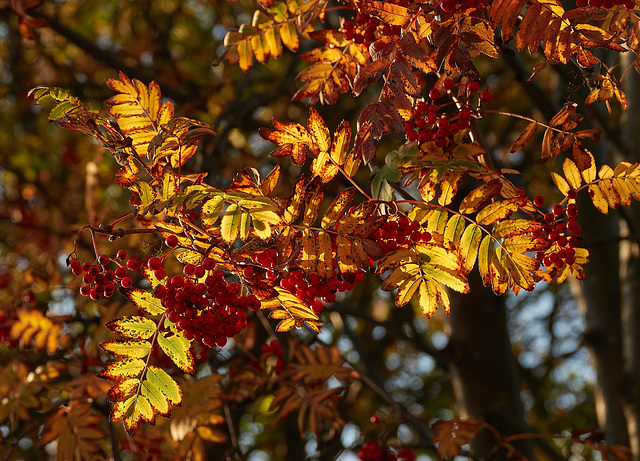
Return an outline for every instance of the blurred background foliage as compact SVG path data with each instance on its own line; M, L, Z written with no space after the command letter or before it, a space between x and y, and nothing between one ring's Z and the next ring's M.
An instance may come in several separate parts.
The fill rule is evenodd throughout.
M42 2L31 20L45 20L49 25L32 30L33 40L20 35L19 17L6 1L0 8L0 307L3 317L0 356L0 458L38 460L55 454L55 445L37 446L42 425L64 402L70 383L98 371L103 359L95 346L108 335L103 322L130 309L120 297L97 303L76 295L79 284L66 268L65 259L72 251L77 231L86 224L107 223L129 212L128 193L112 183L118 164L90 139L48 123L45 110L26 99L27 91L39 84L69 88L75 96L99 103L111 95L103 82L120 70L145 82L157 80L165 96L175 101L177 113L214 124L219 136L203 141L197 155L186 165L191 171L208 171L207 181L218 186L228 186L236 171L249 165L268 172L276 162L267 156L271 146L257 135L257 128L271 124L271 118L303 122L309 113L303 103L290 101L300 84L293 78L305 65L290 52L245 74L222 59L224 33L250 21L257 4L251 0L225 1L207 0L109 0L101 1L60 0ZM447 364L448 321L441 311L430 322L412 308L396 309L390 296L379 289L379 281L371 277L326 311L324 333L316 338L303 331L306 340L337 345L348 362L366 375L363 387L344 399L343 416L349 422L343 434L332 441L300 440L294 420L277 425L266 401L230 408L244 459L355 459L353 452L366 438L387 437L390 445L415 447L421 460L434 459L428 427L435 420L458 416ZM583 342L584 322L567 288L540 286L535 292L506 300L510 338L521 373L521 398L531 432L553 433L596 426L593 393L595 380ZM522 170L521 185L553 202L553 189L540 179L551 166L537 164L532 151L507 155L509 145L525 125L504 117L489 117L480 123L497 164ZM124 445L105 439L99 442L105 456L120 459L180 459L178 443L167 436L168 420L140 430L133 439L127 439L119 423L110 428L105 417L101 426ZM23 308L36 308L51 318L65 317L70 343L53 357L10 339L7 323ZM496 96L492 108L545 118L516 81L517 75L503 60L487 60L479 63L483 78ZM342 119L353 120L367 101L367 93L357 100L342 95L337 105L317 108L333 129ZM158 248L158 240L141 233L111 244L102 239L98 243L108 255L120 248L148 255ZM560 107L567 86L552 71L543 71L537 80L553 107ZM226 369L238 352L231 346L211 352L199 373ZM19 412L6 408L20 381L41 383ZM301 169L285 163L277 194L286 195ZM80 260L93 260L88 233L77 236ZM37 370L55 359L59 365L56 379L43 380ZM399 138L386 138L378 144L378 163L398 144ZM92 411L106 416L109 410L104 395L95 394ZM206 459L222 459L218 445L205 446ZM579 446L565 456L583 459ZM364 168L357 179L366 184L370 174ZM369 417L379 413L382 422L372 425ZM257 348L267 334L258 330ZM327 21L336 28L337 18L329 14Z

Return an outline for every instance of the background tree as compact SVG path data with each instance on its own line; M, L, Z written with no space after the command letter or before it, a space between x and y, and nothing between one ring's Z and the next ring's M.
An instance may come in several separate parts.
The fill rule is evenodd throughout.
M534 1L353 3L299 2L149 2L33 2L5 2L0 19L2 153L0 277L4 346L0 378L2 453L6 459L79 458L209 458L238 456L243 459L355 459L373 459L380 447L393 447L398 457L432 459L458 453L471 458L505 459L513 448L536 460L600 455L625 459L627 445L639 460L635 300L637 273L634 207L612 210L638 196L634 166L615 167L622 161L633 162L637 116L634 100L637 17L631 4L564 5ZM359 281L357 267L335 250L345 290L322 309L323 334L317 336L308 325L300 331L268 318L270 310L248 311L248 326L223 348L210 349L196 340L189 352L181 341L183 327L139 320L140 307L150 319L160 306L145 294L158 277L130 271L117 279L125 294L94 300L77 292L97 284L72 275L66 261L97 262L98 255L107 253L111 270L133 257L148 266L204 227L222 249L232 228L217 221L215 197L256 210L252 221L280 225L270 213L297 201L307 210L313 190L301 201L300 173L323 178L338 174L324 186L324 209L350 185L373 197L382 233L371 239L392 255L380 261L377 247L369 247L379 271L406 247L389 246L391 232L405 213L417 221L432 253L470 225L454 213L466 208L474 221L484 209L500 215L492 224L527 219L526 248L550 258L559 246L540 233L547 211L551 221L570 222L564 208L555 220L551 205L572 203L579 187L580 233L591 263L584 265L588 282L571 281L571 287L540 283L534 293L497 297L469 271L440 271L434 280L465 292L468 272L470 294L451 294L451 318L439 312L428 321L423 314L428 296L418 295L401 310L375 276ZM286 245L252 246L237 252L236 266L224 266L268 307L279 311L264 280L271 263L279 281L302 271L285 266ZM142 102L140 94L157 90L166 98L140 112L164 127L153 143L158 160L130 161L131 148L147 143L127 123L127 104ZM562 275L558 261L542 261L545 265L530 272L501 262L484 272L497 292ZM129 379L138 380L153 408L141 418L156 419L155 427L143 423L129 437L114 419L119 407L133 430L131 407L123 408ZM345 173L301 159L320 155L317 141L337 144L352 131L351 162L337 162ZM238 202L240 193L255 195L254 174L235 175L249 165L264 178L278 164L282 166L272 195L284 199ZM162 269L172 275L217 253L201 246L178 261L168 256ZM427 106L438 104L440 116L470 135L431 135ZM32 92L60 124L94 136L99 143L49 124L44 110L24 96L38 84L70 90ZM273 118L310 128L314 142L297 137L298 147L289 147L286 125L270 125ZM430 216L416 202L441 206L446 189L460 188L447 206L454 214ZM308 276L311 230L288 241L303 241L299 254L290 253ZM172 137L201 146L186 163L176 157ZM297 318L315 324L313 306L291 299ZM565 434L561 437L519 445L517 433ZM117 368L148 356L144 376ZM100 108L110 97L110 121L79 102L91 100ZM95 377L97 373L121 383L108 397L121 405L113 410L105 395L114 383ZM267 157L273 146L272 140L293 160ZM518 169L522 174L506 178L496 168ZM468 99L473 118L456 114ZM106 351L129 358L108 363ZM455 262L464 244L446 254ZM132 172L151 161L148 175ZM263 248L278 249L275 263ZM612 164L614 179L601 164ZM397 287L383 274L387 289ZM597 177L587 149L594 153ZM118 263L118 249L129 254ZM551 182L550 170L562 175Z

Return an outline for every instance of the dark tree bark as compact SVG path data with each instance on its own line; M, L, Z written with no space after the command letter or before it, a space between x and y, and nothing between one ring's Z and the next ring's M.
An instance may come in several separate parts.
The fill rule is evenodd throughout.
M450 321L450 341L448 347L451 356L450 371L461 417L479 417L495 427L503 435L508 435L528 432L525 425L523 408L519 397L520 387L515 359L512 353L507 328L504 297L498 297L488 288L482 287L477 271L470 273L471 293L467 295L453 294ZM488 432L477 437L473 449L477 459L506 460L506 453L497 450L495 438ZM517 446L530 459L530 447L527 443Z

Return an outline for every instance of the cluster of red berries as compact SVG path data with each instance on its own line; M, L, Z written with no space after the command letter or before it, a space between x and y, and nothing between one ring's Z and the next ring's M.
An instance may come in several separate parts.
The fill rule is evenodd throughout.
M612 8L617 5L623 5L626 9L630 10L635 8L636 4L634 0L576 0L577 7L587 7L585 6L593 7L597 7Z
M377 241L381 248L383 256L392 251L404 245L408 245L412 242L427 242L431 239L431 235L428 231L422 230L420 224L416 221L412 221L405 216L401 216L395 220L389 220L379 229L369 237Z
M373 441L367 441L363 444L362 448L357 451L357 456L363 461L414 461L416 457L415 453L410 448L404 448L395 453L385 447L379 445Z
M405 135L407 140L422 143L434 141L438 147L444 147L449 143L449 138L462 129L469 128L470 120L476 109L471 105L470 96L475 93L479 92L480 88L478 81L472 81L467 84L466 89L467 99L461 102L462 106L454 113L446 112L447 107L454 103L447 103L439 105L435 102L440 99L448 92L454 90L456 83L450 79L445 79L442 84L442 88L432 88L429 93L429 98L432 102L428 103L424 100L418 101L414 107L413 120L405 122ZM490 103L493 98L491 91L485 90L479 96L480 103Z
M488 6L488 0L440 0L440 9L446 14L452 14L456 12L464 12L472 9L486 7Z
M206 258L198 265L186 264L183 269L183 275L175 275L156 287L154 293L164 307L167 319L176 325L183 333L186 339L193 339L210 348L226 346L227 338L233 337L245 328L247 324L246 308L257 310L261 304L254 295L241 295L241 285L237 282L228 283L221 270L215 270L215 262L210 258ZM148 267L156 272L159 258L153 257L148 260Z
M391 25L384 23L379 19L363 12L359 11L354 22L346 21L343 26L346 39L354 41L355 43L368 45L382 36L400 35L401 31L401 27L396 25ZM391 3L406 7L410 4L410 0L390 0L386 3Z
M80 294L93 300L96 301L103 297L112 297L115 291L116 283L120 284L123 288L127 288L131 287L133 283L131 278L127 274L127 270L123 267L119 267L115 270L105 268L111 263L111 258L107 255L103 254L98 257L97 264L92 264L88 262L81 263L77 258L69 259L69 265L73 274L78 276L84 273L82 279L84 283L80 289ZM122 260L126 259L126 250L119 250L115 258L117 260Z
M573 201L567 205L566 210L561 204L555 204L550 212L544 213L544 219L545 223L542 229L533 233L533 237L546 239L553 245L547 252L543 251L538 251L535 258L547 267L555 266L555 268L560 269L567 265L571 265L575 263L575 248L580 241L580 236L581 228L577 222L578 217L577 206ZM533 201L535 206L540 207L544 205L544 199L540 196L536 196ZM569 198L573 200L576 196L576 191L572 189L569 193ZM566 219L561 216L566 214Z

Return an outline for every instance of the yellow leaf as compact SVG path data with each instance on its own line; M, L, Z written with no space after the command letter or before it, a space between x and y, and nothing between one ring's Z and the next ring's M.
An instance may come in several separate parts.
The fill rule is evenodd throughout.
M147 398L153 410L163 415L168 415L170 411L170 407L167 398L161 391L156 384L146 379L142 382L140 394L146 398Z
M461 237L459 246L461 258L463 262L463 267L466 273L470 272L475 264L478 254L478 249L481 241L482 231L479 227L474 224L470 224L465 229Z
M134 338L149 339L155 332L157 327L156 323L152 320L142 316L131 316L119 318L107 323L106 326L112 331L128 338Z
M499 193L502 187L501 183L498 179L494 179L471 191L462 201L459 210L462 214L469 214L477 211L495 195Z
M194 373L194 360L190 350L191 341L186 339L181 332L177 334L175 334L168 332L162 332L157 336L158 344L168 357L182 370L188 373Z
M566 180L560 175L554 172L550 173L553 181L558 188L561 194L565 195L566 196L571 188Z
M127 291L123 291L124 295L139 309L152 316L162 314L165 309L162 305L160 300L152 293L148 291L139 289L135 289ZM153 323L151 320L147 319L146 320Z
M229 244L233 243L237 238L240 227L241 209L237 204L230 204L226 209L220 225L221 233L222 238Z
M422 282L423 284L424 282L419 274L417 274L405 280L400 286L397 293L395 298L395 302L398 307L402 307L409 302Z
M595 206L601 213L606 214L608 213L608 204L598 184L594 183L589 185L588 189L592 201Z
M115 339L100 343L101 348L115 357L132 358L142 358L147 356L151 349L151 343L145 340L121 340Z
M134 358L136 359L122 359L110 364L102 370L98 375L100 378L107 379L114 381L121 381L127 378L138 376L144 369L146 365L144 360Z
M566 158L563 163L563 171L566 178L572 189L577 190L581 186L582 182L582 178L579 170L575 163L570 159Z
M179 405L182 401L182 393L179 387L173 378L170 376L162 369L152 365L147 369L146 378L148 380L157 386L160 390L167 398L172 405Z
M334 226L342 217L354 198L356 188L350 187L341 192L330 205L324 216L323 216L321 224L323 229L328 229Z
M512 199L497 201L488 205L479 212L476 217L478 224L484 226L489 225L506 218L518 210L527 203L525 196Z

